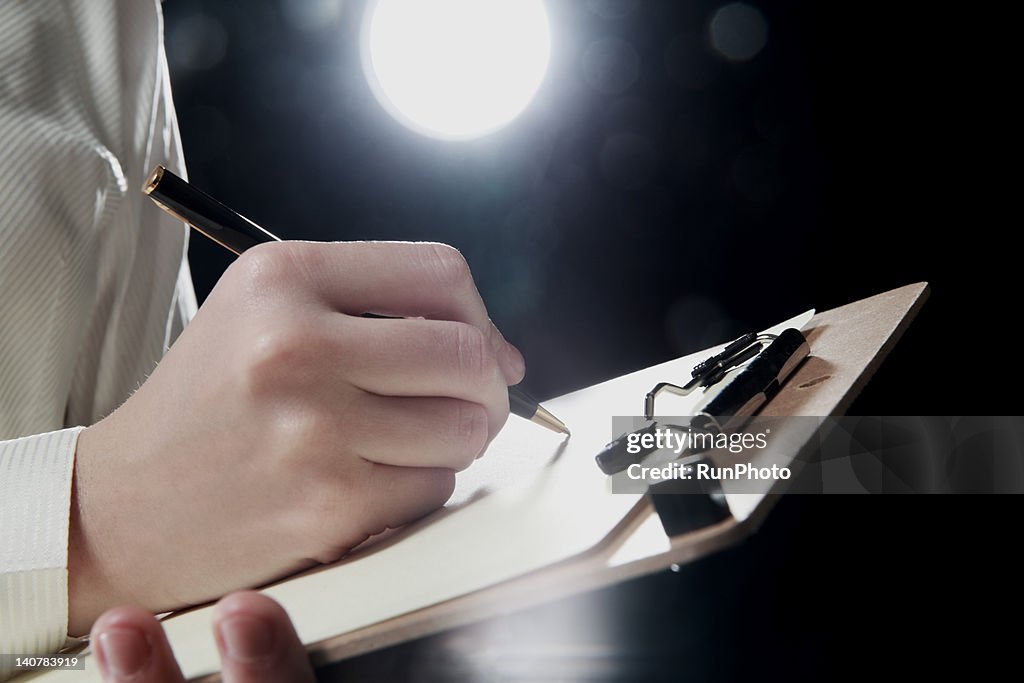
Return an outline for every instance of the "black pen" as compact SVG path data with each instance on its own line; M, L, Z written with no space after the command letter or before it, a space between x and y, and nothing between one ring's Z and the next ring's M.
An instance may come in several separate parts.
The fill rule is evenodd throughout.
M188 224L194 229L237 255L257 244L281 240L280 239L195 187L162 166L157 165L143 186L143 192L165 211ZM569 430L565 424L524 392L515 387L509 387L509 404L512 413L530 420L555 432L569 434Z

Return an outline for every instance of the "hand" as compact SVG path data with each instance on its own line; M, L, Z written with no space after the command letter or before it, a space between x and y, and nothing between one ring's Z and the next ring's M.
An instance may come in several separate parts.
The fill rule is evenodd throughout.
M142 387L115 412L80 435L74 475L69 552L69 631L84 634L99 614L114 604L134 604L156 613L213 600L236 589L257 586L314 565L334 561L374 533L405 524L441 506L453 491L455 472L470 465L500 429L508 416L507 386L522 380L523 358L492 325L463 258L455 249L435 244L281 242L251 248L229 268L194 319ZM400 319L367 319L364 312L404 317Z
M239 592L222 599L214 610L214 633L221 659L222 677L226 683L295 683L312 682L314 677L307 655L285 611L270 598L254 592ZM104 681L111 683L130 681L137 683L183 683L185 679L175 660L163 629L152 615L138 608L119 607L108 610L96 621L91 634L91 641Z

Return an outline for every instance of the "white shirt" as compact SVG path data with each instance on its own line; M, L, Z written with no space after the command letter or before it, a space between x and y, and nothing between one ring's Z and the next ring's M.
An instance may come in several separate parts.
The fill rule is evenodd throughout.
M164 51L159 0L0 0L0 654L39 654L56 650L66 641L68 520L75 446L82 425L92 424L111 412L141 384L194 313L195 300L185 257L188 232L140 193L147 173L159 162L182 175L184 170Z

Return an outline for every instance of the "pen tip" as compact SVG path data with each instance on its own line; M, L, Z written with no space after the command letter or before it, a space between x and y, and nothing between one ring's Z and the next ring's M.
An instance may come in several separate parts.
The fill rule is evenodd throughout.
M557 433L571 434L568 427L560 420L542 406L538 405L537 409L531 420Z

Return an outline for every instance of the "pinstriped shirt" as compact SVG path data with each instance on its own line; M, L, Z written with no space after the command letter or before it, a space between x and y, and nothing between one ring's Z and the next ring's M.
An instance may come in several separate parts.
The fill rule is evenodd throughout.
M140 189L151 166L161 163L182 175L184 171L164 52L160 0L0 0L0 653L27 654L51 652L65 643L67 623L67 543L71 483L77 433L113 410L139 386L195 311L195 300L185 258L188 231L144 198Z

